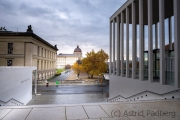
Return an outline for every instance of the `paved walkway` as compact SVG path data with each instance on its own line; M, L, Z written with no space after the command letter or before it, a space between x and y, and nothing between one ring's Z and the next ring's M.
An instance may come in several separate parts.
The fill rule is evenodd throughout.
M99 79L98 78L96 75L93 79L88 78L88 74L86 73L80 73L79 78L79 80L91 81L95 81ZM74 72L70 73L72 74L65 80L77 80L76 73Z
M62 104L54 105L45 105L23 106L19 106L11 107L13 106L5 107L0 107L0 119L5 120L180 120L180 99L177 99L173 100L160 101L132 102L127 102L109 103L105 103L73 104L68 104L60 105Z
M65 80L77 80L76 73L74 72L70 73L72 74ZM81 77L81 74L80 75Z
M97 94L64 94L46 95L48 94L44 95L38 95L36 96L36 100L34 100L34 98L27 104L29 105L41 105L45 104L43 105L52 104L50 105L55 104L70 104L87 103L92 103L107 102L106 94L99 94L95 93Z

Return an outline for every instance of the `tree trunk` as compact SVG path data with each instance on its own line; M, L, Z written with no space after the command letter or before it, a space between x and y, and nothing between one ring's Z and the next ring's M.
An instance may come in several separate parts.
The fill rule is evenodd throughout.
M91 75L91 78L93 78L93 75Z

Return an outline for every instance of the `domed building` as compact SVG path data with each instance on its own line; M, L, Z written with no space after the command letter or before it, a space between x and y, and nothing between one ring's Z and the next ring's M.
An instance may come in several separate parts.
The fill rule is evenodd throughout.
M77 56L82 57L82 52L78 45L77 44L77 48L74 49L74 51L73 55Z
M82 51L79 47L79 45L77 45L77 46L74 50L73 54L65 54L61 53L57 55L56 68L66 68L64 67L69 65L72 66L77 60L82 58Z

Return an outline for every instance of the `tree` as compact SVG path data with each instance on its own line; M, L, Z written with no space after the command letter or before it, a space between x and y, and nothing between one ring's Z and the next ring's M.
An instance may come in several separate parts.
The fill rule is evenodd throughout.
M71 69L71 65L70 64L66 64L68 65L65 65L65 69Z
M89 75L89 74L91 70L91 64L88 59L87 57L85 58L83 58L82 61L82 67L85 72Z
M71 68L75 71L78 76L81 72L83 72L83 70L82 65L77 63L76 61L72 66Z
M96 54L93 49L91 52L87 52L86 56L88 56L82 60L82 67L84 70L85 71L93 78L94 75L98 75L106 72L107 70L107 65L106 63L108 59L108 54L103 51L105 50L100 49L102 50L99 50Z

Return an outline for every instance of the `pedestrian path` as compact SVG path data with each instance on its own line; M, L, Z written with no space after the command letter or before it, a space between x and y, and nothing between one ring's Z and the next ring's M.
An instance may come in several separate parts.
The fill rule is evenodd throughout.
M97 103L75 104L67 104L47 105L43 105L21 106L12 106L0 107L0 119L5 120L180 120L180 99L173 99L175 100L152 101L130 102L126 102L104 103Z
M82 73L80 73L79 78L79 80L90 81L95 81L99 80L97 75L96 77L95 75L95 78L91 79L92 78L88 78L88 74L84 72ZM78 80L78 79L75 72L72 72L70 76L69 77L68 76L66 80ZM101 77L100 76L100 78L101 78Z
M88 77L88 74L86 73L81 73L80 72L79 79L78 78L76 73L74 72L71 73L71 74L66 80L85 80L86 79L87 81Z
M107 102L107 99L106 94L99 94L95 93L97 94L64 94L46 95L48 94L44 95L37 95L36 97L36 101L34 98L27 104L30 105L35 105L56 104L70 104L87 103L92 103Z

